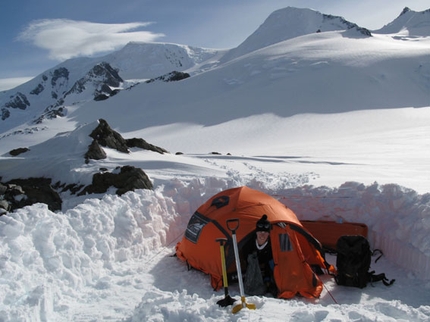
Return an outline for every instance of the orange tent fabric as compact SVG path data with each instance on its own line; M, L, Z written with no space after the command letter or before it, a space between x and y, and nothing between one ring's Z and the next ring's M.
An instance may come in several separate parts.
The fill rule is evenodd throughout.
M192 267L210 275L212 287L216 290L222 288L222 271L218 238L227 238L226 249L226 264L229 272L236 270L234 262L234 253L232 243L231 232L227 226L226 221L235 218L239 219L239 226L236 231L239 250L253 234L256 223L265 213L273 227L270 233L273 256L275 264L274 273L274 278L278 288L280 298L291 298L298 294L310 298L317 298L322 292L322 283L311 267L316 266L334 272L334 268L325 261L321 244L304 228L292 210L272 197L262 192L246 187L239 187L223 191L212 197L197 209L190 219L183 238L176 246L176 255ZM285 223L285 227L279 227L276 223Z

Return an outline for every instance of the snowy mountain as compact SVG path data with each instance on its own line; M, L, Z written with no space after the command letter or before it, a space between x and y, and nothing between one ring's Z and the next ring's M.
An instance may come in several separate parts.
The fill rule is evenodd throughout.
M328 15L309 9L302 9L291 7L278 10L272 13L258 29L236 48L233 49L224 55L221 61L227 61L254 51L286 40L302 36L321 32L334 31L343 31L353 29L357 36L371 37L371 33L366 29L360 27L353 23L346 21L343 17Z
M29 137L41 143L49 138L50 133L61 133L103 119L120 132L143 132L138 134L148 135L145 129L182 123L210 126L246 117L270 113L283 118L305 113L337 113L355 110L430 106L429 74L430 32L414 41L404 41L390 34L373 33L339 17L323 14L312 10L288 7L272 13L258 29L236 48L226 51L197 48L181 45L157 43L153 44L130 43L121 50L99 58L82 58L67 60L25 84L0 94L2 117L0 125L1 154L5 155L13 148L29 147L26 141ZM390 26L398 31L409 27L412 33L418 25L422 34L430 17L429 10L417 14L406 8ZM176 141L157 145L170 151L188 151L178 136ZM186 72L184 77L172 77L171 71ZM11 177L12 171L3 177ZM211 149L203 144L202 149ZM221 147L222 152L228 147Z
M400 34L404 36L410 36L411 38L415 38L418 36L429 36L430 30L430 9L420 12L416 12L406 7L397 18L390 23L386 25L380 29L375 31L376 33L387 34Z
M393 33L366 30L340 18L305 9L285 8L274 13L240 46L229 51L194 48L182 45L133 43L105 57L69 60L43 73L31 81L0 95L3 119L0 123L0 179L2 183L15 178L49 178L62 199L61 210L51 211L45 203L37 203L0 216L0 321L264 321L429 321L430 275L430 183L429 179L430 93L430 33L427 28L429 12L415 13L407 10L389 26L397 25ZM297 297L288 301L264 296L247 296L248 302L256 304L256 310L243 309L237 314L216 304L225 295L213 290L206 275L187 266L172 255L194 211L210 197L222 190L243 185L262 191L277 199L295 212L300 220L322 220L366 223L372 248L380 248L385 255L370 268L397 280L390 288L376 283L363 289L338 286L331 275L323 275L324 288L320 298L312 300ZM103 173L115 177L125 165L142 169L151 181L154 189L138 189L119 195L112 184L106 193L88 194L81 188ZM94 140L94 128L103 123L105 119L125 139L142 138L171 153L159 153L134 146L121 150L103 146L104 159L86 159L85 155ZM230 284L230 295L239 298L238 286ZM13 198L23 200L27 196L17 188ZM335 265L335 255L327 255L328 262ZM18 147L19 153L8 153Z
M224 113L226 120L242 116L235 113L237 105L247 105L249 112L244 116L264 112L270 112L283 116L309 112L324 113L366 108L388 108L408 106L427 106L430 98L427 82L430 69L427 57L428 41L406 43L397 38L384 35L390 30L399 31L409 27L411 35L415 31L422 36L429 36L429 11L416 13L407 9L393 22L372 35L368 30L339 17L324 14L308 9L287 8L276 11L270 15L262 25L239 46L228 51L221 51L171 44L156 43L152 44L130 43L121 50L103 57L71 59L45 72L29 82L11 90L0 93L0 105L2 113L0 131L4 132L27 122L37 122L48 115L65 116L71 106L88 110L84 105L97 97L109 97L113 94L106 92L130 88L140 82L175 71L186 71L195 77L175 86L140 86L132 89L128 95L122 94L122 100L128 100L127 96L136 96L140 94L141 109L153 109L146 102L156 103L160 111L179 103L180 115L174 115L173 121L208 123L214 113ZM114 85L104 78L93 79L92 69L101 64L117 72L117 80ZM86 79L86 91L77 96L66 97L73 88L81 87L82 79ZM409 86L401 92L394 90L402 83L404 78L410 79ZM198 93L195 100L183 100ZM161 116L158 112L154 120L158 124ZM350 75L348 82L344 82L344 75ZM218 100L217 106L210 106L214 100ZM252 95L244 95L251 88ZM163 123L168 123L173 120L166 119Z
M429 63L430 37L419 36L414 42L403 41L392 35L373 33L341 18L306 9L288 7L272 13L261 26L238 47L227 51L196 48L183 45L130 43L121 50L99 58L82 58L68 60L45 72L29 82L0 95L3 118L0 122L1 155L8 157L11 149L30 148L30 142L42 143L50 139L65 140L70 136L62 134L103 118L120 133L157 141L152 143L169 151L200 153L212 149L229 153L230 146L216 144L212 147L202 138L198 151L188 151L188 133L176 133L176 140L164 139L167 130L151 132L151 128L169 129L179 123L187 123L207 127L265 114L272 114L283 118L306 113L335 113L364 110L430 106ZM76 155L57 165L50 161L54 169L31 166L31 176L42 174L64 184L64 169L75 172L73 184L89 183L87 172L78 170L80 166L75 159L83 160L76 152L87 149L86 145L72 149ZM20 175L20 169L28 162L34 164L34 154L31 149L17 160L6 159L9 171L1 175L5 179ZM411 17L420 16L420 27L430 16L430 12L415 13L406 9L391 25L412 26ZM235 153L247 153L245 143ZM402 17L409 17L407 25ZM60 135L52 139L52 133Z
M190 68L215 55L218 51L173 44L162 44L130 43L120 50L103 57L93 58L77 58L68 60L41 74L30 81L13 89L0 93L1 118L0 127L2 131L7 130L17 125L28 122L38 123L46 114L55 112L63 116L64 105L73 105L79 102L100 98L102 94L109 98L113 91L129 87L138 81L153 78L174 71L182 71Z

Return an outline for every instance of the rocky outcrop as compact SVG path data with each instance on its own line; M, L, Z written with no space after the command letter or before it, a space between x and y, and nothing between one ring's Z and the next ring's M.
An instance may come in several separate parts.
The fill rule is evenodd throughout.
M104 119L99 119L99 125L94 129L90 135L93 139L97 141L101 146L111 148L119 151L120 152L129 153L129 150L126 141L118 132L114 131Z
M58 182L51 186L51 179L45 178L33 178L12 180L0 185L0 215L19 208L39 202L46 203L52 211L61 210L62 201L60 195L66 191L74 195L105 194L111 187L116 188L116 194L121 195L128 191L132 191L136 189L153 189L153 185L149 178L143 170L132 166L127 165L122 167L119 167L110 172L106 169L101 169L93 175L91 184L87 186L80 185L72 182ZM164 149L151 144L140 138L125 139L117 132L113 130L105 120L99 119L98 124L89 135L93 139L86 153L82 156L87 164L90 160L101 160L108 157L104 148L109 148L117 150L124 153L130 153L129 148L138 148L148 150L162 154L168 152ZM15 148L8 153L12 156L17 156L25 153L30 150L27 148Z
M6 183L0 183L0 214L3 214L7 211L13 211L16 209L37 203L45 203L51 211L56 211L61 210L62 201L58 193L51 187L51 179L43 178L30 178L26 179L18 179L12 180Z
M131 148L135 147L160 153L160 154L167 153L168 153L168 151L162 148L151 144L145 141L144 139L140 138L133 138L129 139L126 139L126 143L129 148Z
M9 102L5 103L5 107L10 108L25 110L29 105L30 107L30 103L27 98L26 95L20 92L18 92L13 96L12 96Z
M30 150L27 148L16 148L18 149L14 149L9 152L10 155L13 156L17 156Z
M167 74L154 78L153 78L145 82L147 83L151 83L156 81L169 82L182 80L187 78L190 77L190 74L182 72L174 71Z
M93 67L87 74L76 82L72 87L65 95L65 97L71 94L79 94L83 92L87 89L91 89L94 88L93 96L96 101L104 100L114 95L119 92L118 88L124 80L119 76L118 71L111 67L111 65L105 62L101 62Z
M88 149L88 150L85 155L85 162L88 163L89 161L89 159L97 160L101 160L106 158L107 156L105 152L102 147L101 147L97 141L98 140L93 140Z
M60 211L62 206L62 199L56 189L63 192L68 190L73 194L78 193L79 196L90 194L104 194L112 187L116 188L116 194L121 195L129 191L133 191L137 189L153 189L152 183L147 175L142 169L131 166L117 167L113 172L102 171L93 175L92 183L85 187L72 184L66 185L58 183L54 185L56 187L51 186L51 179L43 178L13 179L5 183L0 183L0 216L17 209L37 203L45 203L51 211Z
M113 187L117 188L116 194L121 195L128 191L133 191L136 189L153 189L153 185L148 177L142 169L131 166L126 166L116 169L117 173L112 173L108 172L98 173L94 174L92 180L92 184L84 188L84 190L77 195L91 194L95 193L98 194L107 192L108 189L113 186Z
M105 159L107 155L106 154L102 147L110 148L125 153L130 153L129 148L133 148L135 147L163 154L168 152L168 151L160 147L151 144L140 138L124 139L118 132L114 131L104 119L99 119L99 125L92 131L90 135L93 139L93 141L90 145L85 155L85 160L88 164L89 159L98 160Z

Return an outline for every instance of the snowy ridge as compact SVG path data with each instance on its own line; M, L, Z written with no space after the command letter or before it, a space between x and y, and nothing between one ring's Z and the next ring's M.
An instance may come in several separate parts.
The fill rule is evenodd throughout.
M140 43L134 42L128 44L122 49L103 58L103 60L111 64L114 68L118 68L121 74L124 79L147 79L157 77L173 71L183 71L191 68L215 56L218 52L218 50L201 48L177 44L161 43Z
M68 105L73 105L94 99L94 92L101 91L100 83L107 80L94 77L93 72L97 66L106 65L120 73L117 78L122 82L118 85L110 87L120 89L127 88L139 82L174 71L182 71L193 67L217 55L219 51L174 44L160 43L136 43L130 43L120 50L102 57L92 58L78 58L70 59L50 69L26 83L7 91L0 92L0 131L4 131L40 118L42 113ZM78 95L66 97L72 91L76 91L77 86L80 90ZM65 114L68 109L63 109ZM81 84L85 82L85 87Z
M231 50L220 60L224 62L263 48L286 40L310 34L331 31L341 31L353 29L363 36L371 36L368 30L359 27L355 24L347 21L342 17L323 14L317 11L310 9L303 9L288 7L286 8L277 10L270 15L261 26L242 43L238 47Z
M410 9L406 7L397 18L390 23L386 25L380 29L375 31L376 33L387 34L394 34L399 33L406 36L417 37L417 36L426 37L430 37L430 9L421 12L417 12Z
M425 37L416 38L414 42L400 42L405 36L401 28L424 28L423 35L428 35L429 11L417 13L407 10L389 26L400 33L396 35L375 34L371 38L366 30L340 17L324 14L308 9L287 8L275 11L263 24L238 47L227 51L223 51L166 43L131 43L120 50L100 58L78 58L65 61L17 88L0 93L0 107L1 111L0 132L4 132L39 118L46 109L55 115L51 110L61 108L60 117L84 105L95 96L82 95L64 100L64 96L80 79L84 78L99 63L109 63L124 81L118 89L138 90L133 86L149 78L158 77L173 71L186 71L197 79L187 81L188 86L180 89L180 93L171 92L172 88L162 87L153 91L138 87L143 97L139 98L141 106L151 110L156 103L160 110L179 102L182 115L200 115L203 106L208 117L213 119L210 103L214 100L219 100L217 107L222 107L231 114L235 112L234 106L241 105L249 106L250 115L262 112L260 107L265 106L264 112L273 112L283 116L309 112L335 112L356 109L429 106L428 76L430 71L427 57L429 48L428 41ZM409 87L399 91L393 89L403 85L403 78L410 78ZM192 101L183 99L196 92L204 96ZM351 75L351 79L345 83L342 75ZM279 99L287 104L279 111ZM101 90L94 83L92 92ZM164 96L171 97L171 101L164 102ZM190 119L185 122L199 122L202 120ZM253 97L242 91L244 87ZM276 97L276 101L266 101L272 97ZM380 63L375 69L372 64ZM320 101L316 102L315 97L320 97ZM405 60L405 65L397 60ZM362 69L363 65L370 69ZM229 118L238 117L233 114Z

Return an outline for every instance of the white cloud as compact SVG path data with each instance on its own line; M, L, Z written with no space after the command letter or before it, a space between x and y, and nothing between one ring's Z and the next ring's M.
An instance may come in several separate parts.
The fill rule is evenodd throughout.
M7 90L14 88L32 79L34 77L17 77L13 78L8 78L0 79L0 91Z
M62 61L73 57L82 56L91 56L96 54L115 50L125 45L131 41L148 42L152 42L159 38L164 36L164 34L159 34L148 31L132 31L152 24L147 22L139 22L119 24L107 24L68 20L64 19L53 19L51 20L40 20L34 21L19 35L18 39L32 42L36 46L48 50L50 59Z

